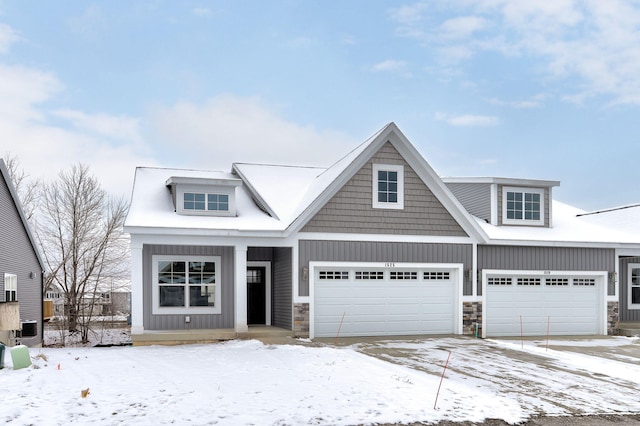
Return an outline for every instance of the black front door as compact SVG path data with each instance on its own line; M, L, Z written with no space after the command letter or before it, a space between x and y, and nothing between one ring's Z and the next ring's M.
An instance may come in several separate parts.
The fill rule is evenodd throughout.
M262 325L266 324L266 290L265 267L247 267L247 325Z

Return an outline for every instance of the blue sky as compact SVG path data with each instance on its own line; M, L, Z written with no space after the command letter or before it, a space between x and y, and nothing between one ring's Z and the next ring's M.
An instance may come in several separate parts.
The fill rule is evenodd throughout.
M640 1L436 1L246 1L32 2L0 0L0 153L17 156L28 175L49 179L72 163L85 162L111 192L129 194L135 166L159 166L229 170L232 162L249 162L329 166L390 121L395 122L441 176L493 176L560 180L554 198L590 210L640 202L635 168L640 152Z

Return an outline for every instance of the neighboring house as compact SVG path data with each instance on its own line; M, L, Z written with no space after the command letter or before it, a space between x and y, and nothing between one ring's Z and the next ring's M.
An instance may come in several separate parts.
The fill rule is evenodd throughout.
M132 337L134 344L169 342L208 341L247 335L257 326L270 326L290 330L292 335L316 337L479 333L483 336L605 334L615 332L620 291L616 279L616 251L623 246L638 250L640 238L605 228L576 215L583 212L552 201L552 189L560 183L552 181L488 178L441 179L393 122L329 168L279 166L235 163L230 173L138 167L125 231L131 234L132 266Z
M42 325L43 317L43 299L42 295L43 263L11 179L4 161L0 158L0 304L17 302L19 306L19 321L21 330L0 330L0 341L9 345L20 343L30 346L41 346L43 339Z

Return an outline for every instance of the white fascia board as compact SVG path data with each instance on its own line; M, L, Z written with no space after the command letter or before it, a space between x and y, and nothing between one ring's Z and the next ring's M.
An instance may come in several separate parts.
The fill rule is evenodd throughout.
M237 166L236 166L235 162L232 166L233 173L237 174L244 183L248 190L249 194L257 200L259 204L263 206L269 215L278 220L280 220L273 209L264 199L260 194L253 186L250 182Z
M201 245L224 246L286 247L296 247L298 243L297 239L254 237L247 236L243 237L227 237L223 236L215 237L200 235L185 235L185 236L161 234L136 234L131 236L131 245L134 247L140 247L144 244L171 245Z
M441 177L442 181L446 183L467 183L490 184L496 184L514 186L539 187L553 187L560 186L560 181L515 178L493 177Z
M570 247L593 248L608 248L617 249L623 247L637 247L636 252L640 249L640 244L621 243L609 242L587 242L565 241L537 240L488 240L485 244L479 245L520 246L551 247Z
M236 187L242 185L242 180L235 178L210 178L192 177L170 176L165 183L167 186L176 185L184 185L207 186L227 186Z
M243 231L235 229L210 229L188 228L169 228L147 227L134 227L130 226L124 228L124 232L133 235L155 235L178 236L192 236L215 237L225 237L242 238L251 237L274 238L281 238L286 237L283 231L263 231L257 230Z

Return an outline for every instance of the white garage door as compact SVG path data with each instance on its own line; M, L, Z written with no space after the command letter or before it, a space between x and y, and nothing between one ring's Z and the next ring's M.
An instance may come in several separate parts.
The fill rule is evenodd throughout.
M569 335L582 335L603 334L602 326L604 313L603 304L603 281L602 277L554 276L506 276L495 275L486 277L485 336L520 336Z
M457 281L457 269L418 267L396 267L392 268L350 265L345 267L325 266L315 266L312 271L314 278L314 337L374 336L426 334L450 334L456 332L456 312L458 288Z

